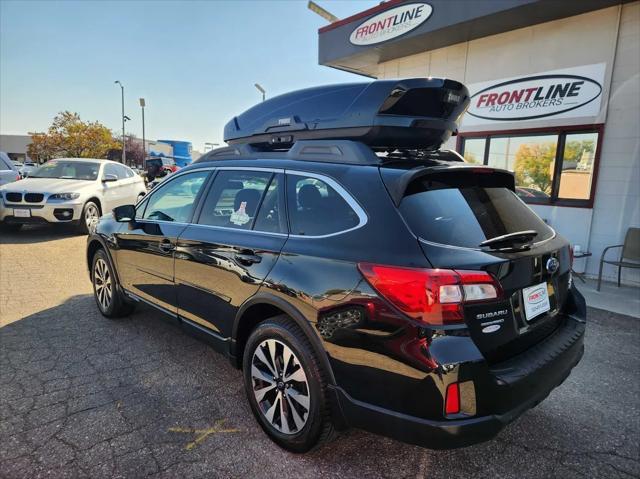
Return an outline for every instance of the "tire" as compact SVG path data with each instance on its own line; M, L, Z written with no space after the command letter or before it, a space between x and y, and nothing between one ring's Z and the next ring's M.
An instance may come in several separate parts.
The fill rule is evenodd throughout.
M85 234L91 234L92 221L94 225L101 216L101 211L99 206L93 201L88 201L83 208L82 215L80 219L79 227L81 232Z
M94 255L92 262L91 278L94 292L94 298L99 309L102 315L109 318L115 318L130 315L135 308L135 305L129 301L120 290L111 264L107 255L103 249L98 249Z
M306 452L331 440L335 434L332 422L327 390L326 374L306 336L288 316L280 315L269 319L257 326L251 334L245 347L243 359L243 375L248 400L253 413L262 428L273 441L283 448L292 452L301 453ZM288 366L282 371L285 354L288 360ZM273 355L276 359L274 375L274 366ZM285 421L281 421L284 413Z

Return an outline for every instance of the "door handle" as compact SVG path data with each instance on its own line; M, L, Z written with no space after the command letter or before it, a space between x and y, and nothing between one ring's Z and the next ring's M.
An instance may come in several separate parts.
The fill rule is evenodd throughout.
M167 253L172 251L175 250L175 246L167 239L163 240L162 241L159 245L160 250Z
M247 251L240 253L236 253L234 256L237 262L246 266L251 266L249 265L260 263L262 258L260 256L256 255L251 251Z

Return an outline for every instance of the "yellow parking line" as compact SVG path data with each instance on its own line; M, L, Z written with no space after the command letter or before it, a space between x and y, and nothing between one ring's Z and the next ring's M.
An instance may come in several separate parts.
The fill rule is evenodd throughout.
M223 429L222 427L225 420L220 420L215 423L213 427L205 429L198 429L178 427L173 427L168 429L169 432L192 434L196 434L197 436L194 441L187 444L185 448L186 450L190 450L204 441L208 436L218 433L228 433L239 432L239 429Z

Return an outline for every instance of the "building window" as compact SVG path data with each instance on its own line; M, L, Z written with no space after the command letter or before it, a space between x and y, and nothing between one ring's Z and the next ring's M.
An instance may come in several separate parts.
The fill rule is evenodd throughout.
M566 206L592 207L598 153L598 143L601 133L601 127L593 128L589 131L554 130L544 131L525 131L507 135L503 132L462 134L458 147L467 162L474 164L482 164L512 171L515 176L517 193L525 202L537 204L550 204Z

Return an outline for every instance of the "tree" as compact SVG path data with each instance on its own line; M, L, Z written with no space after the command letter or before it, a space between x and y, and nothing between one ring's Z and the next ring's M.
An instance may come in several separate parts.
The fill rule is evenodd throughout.
M480 164L480 162L474 153L473 153L469 151L465 151L463 156L464 156L465 161L472 164Z
M126 149L126 159L128 164L135 166L139 165L143 165L144 154L144 150L142 140L138 139L134 134L128 133L125 141Z
M57 114L46 133L30 133L32 141L28 148L28 155L32 158L45 161L53 158L66 157L91 158L105 158L109 149L118 148L118 143L110 129L98 122L83 122L78 114L67 111Z
M514 169L517 185L523 187L532 187L541 191L547 194L551 194L552 180L552 165L555 159L556 145L553 141L545 143L521 144L516 153Z

